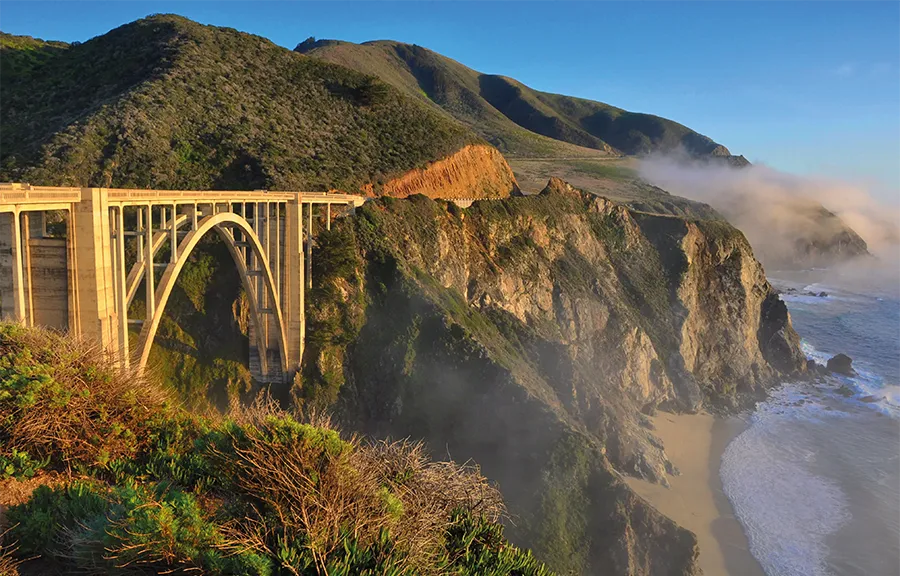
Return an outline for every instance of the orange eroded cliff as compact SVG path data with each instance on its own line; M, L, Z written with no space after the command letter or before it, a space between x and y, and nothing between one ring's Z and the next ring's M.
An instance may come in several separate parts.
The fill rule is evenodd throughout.
M518 188L513 172L500 152L489 145L468 145L450 156L428 164L424 169L416 169L388 182L384 185L382 194L397 197L405 197L415 194L423 194L432 198L454 199L503 198ZM367 196L373 194L371 186L366 189Z

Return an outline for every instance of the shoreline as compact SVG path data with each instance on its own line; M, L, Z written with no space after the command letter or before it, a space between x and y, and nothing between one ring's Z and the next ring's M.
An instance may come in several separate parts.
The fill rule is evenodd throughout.
M636 478L626 478L628 485L659 511L697 536L700 550L699 564L705 575L766 576L760 565L750 552L748 541L724 491L719 473L722 457L728 444L748 427L748 423L737 417L720 418L707 414L675 414L660 412L652 418L655 429L654 434L662 440L670 460L682 473L678 476L668 476L669 488Z

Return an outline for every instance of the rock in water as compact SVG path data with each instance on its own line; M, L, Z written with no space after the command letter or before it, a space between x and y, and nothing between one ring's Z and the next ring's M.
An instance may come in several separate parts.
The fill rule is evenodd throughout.
M811 375L828 375L828 369L824 366L823 366L812 359L807 359L807 372Z
M827 367L829 371L849 376L856 376L857 374L852 367L852 358L846 355L841 353L829 359L827 363Z

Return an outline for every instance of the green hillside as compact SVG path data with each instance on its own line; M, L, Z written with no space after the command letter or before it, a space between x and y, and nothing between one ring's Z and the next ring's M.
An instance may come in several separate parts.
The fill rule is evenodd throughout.
M373 77L286 50L263 38L228 29L201 25L175 15L152 16L123 26L81 44L68 45L6 35L0 38L0 132L0 180L20 180L43 185L96 185L125 187L182 188L356 189L365 182L378 182L446 155L480 139L461 124L420 104Z
M46 41L25 36L15 36L0 32L0 49L2 56L0 60L0 69L2 69L4 79L10 82L17 81L21 78L26 76L36 67L45 62L59 52L68 48L68 44L62 42Z
M676 122L656 116L631 112L595 101L537 91L515 80L502 76L482 74L446 57L419 46L389 41L380 41L357 44L327 40L315 42L311 39L298 45L295 50L319 59L344 65L379 78L443 110L472 127L483 137L506 153L523 156L560 156L635 155L658 151L670 151L681 148L698 157L731 155L724 146Z
M519 154L545 156L574 156L583 157L608 156L610 152L575 145L536 133L515 123L481 97L478 82L478 73L450 59L420 47L387 41L359 44L330 40L301 43L295 50L313 57L342 65L378 77L444 114L462 121L506 154Z

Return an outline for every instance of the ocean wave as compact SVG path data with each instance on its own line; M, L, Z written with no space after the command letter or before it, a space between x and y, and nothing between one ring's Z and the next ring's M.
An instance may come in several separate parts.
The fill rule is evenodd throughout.
M827 575L828 536L835 533L850 518L846 496L837 484L828 479L811 473L808 468L818 455L799 439L790 434L790 420L814 417L818 405L799 384L783 387L781 393L760 405L749 428L729 444L723 456L720 473L724 489L747 535L752 553L769 576L823 576Z
M822 366L839 351L853 356L854 377L834 374L813 380L789 382L772 391L767 400L759 404L751 417L750 426L727 447L719 467L724 489L747 536L751 552L769 576L811 576L845 574L887 574L886 568L893 569L898 548L890 548L900 529L897 519L897 421L900 417L900 366L897 299L861 291L861 283L835 288L832 282L816 282L808 278L788 284L791 294L783 294L798 332L813 340L801 340L802 353ZM828 297L812 296L803 292L826 292Z
M867 367L865 363L855 362L853 367L857 373L856 377L834 374L827 376L824 384L809 384L809 388L814 388L829 394L831 398L850 403L857 406L864 406L878 411L893 418L900 419L900 386L886 382L879 374ZM807 341L801 340L801 349L808 358L815 360L818 364L825 365L833 355L819 350Z
M803 294L794 294L782 293L780 296L783 301L789 303L795 303L813 305L826 303L828 299L837 299L832 296L815 296Z

